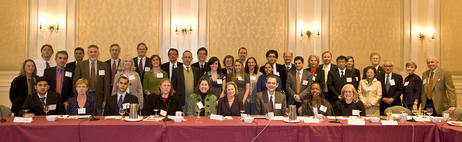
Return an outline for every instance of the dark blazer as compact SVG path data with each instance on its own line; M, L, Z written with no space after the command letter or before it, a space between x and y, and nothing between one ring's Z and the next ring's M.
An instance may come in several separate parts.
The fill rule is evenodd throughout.
M76 61L72 61L74 62L67 63L65 67L69 69L70 71L74 72L74 71L76 67Z
M416 74L410 74L405 78L405 82L409 82L408 83L407 86L404 86L403 84L403 103L404 107L413 109L412 108L415 99L420 100L422 89L422 81L420 77ZM405 84L407 83L403 83Z
M112 77L112 66L111 59L109 59L105 61L106 65L107 63L110 70L110 74L108 74ZM121 59L117 59L118 61L117 60L118 63L116 67L116 74L118 71L118 66L120 65L121 61ZM111 91L112 89L112 83L111 84ZM113 82L111 77L110 79L112 80L110 82ZM136 63L135 61L134 64L136 64ZM136 66L138 65L134 65Z
M329 90L329 94L327 96L326 94L326 99L332 102L334 102L338 100L338 96L340 96L342 87L346 84L351 84L355 85L357 81L355 79L354 74L351 70L345 69L344 77L341 78L340 76L339 69L337 68L331 68L328 75L327 86ZM351 78L351 82L347 82L348 78ZM357 86L353 86L356 88L357 88Z
M12 104L11 110L17 117L18 115L20 110L25 101L27 96L28 96L28 87L27 80L26 76L17 76L12 82L10 88L9 94L10 100ZM35 89L36 88L32 88L33 92ZM37 76L34 78L36 79L39 77Z
M294 96L295 96L297 92L296 87L297 70L291 70L288 74L287 81L285 85L287 90L286 95L288 102L288 104L294 104L295 102ZM313 79L313 76L311 72L308 71L310 70L304 69L301 77L300 86L300 94L301 100L303 100L307 98L310 94L310 87L313 82L312 77ZM306 82L306 84L303 84L303 82Z
M268 113L269 109L269 103L268 92L266 91L261 91L263 92L259 92L256 94L255 103L255 114L260 115L265 115ZM275 117L276 116L281 116L285 115L286 110L287 106L287 103L285 95L281 93L276 91L275 93L274 104L281 104L281 109L277 109L274 107L273 109Z
M329 73L325 74L324 71L324 64L320 64L318 68L320 68L322 73L323 73L324 76L323 77L323 78L320 79L323 80L324 82L324 87L329 87L327 85L327 81L324 81L324 79L324 77L326 77L328 78ZM329 71L333 69L337 69L339 67L336 65L331 63L331 66ZM326 96L330 94L330 92L329 88L327 88L328 90L328 92L325 92L323 91ZM324 88L320 88L322 89L320 90L324 90Z
M290 67L291 67L290 70L289 69L288 71L286 67L286 73L289 73L291 71L297 70L296 69L294 64L291 64ZM285 64L283 64L284 66L285 68Z
M321 86L319 87L323 88L324 88L324 87L326 83L324 80L324 70L323 72L322 68L318 68L320 67L316 68L316 70L313 76L315 77L313 81L314 82L316 82L320 83ZM311 73L311 68L306 69Z
M118 95L111 95L106 101L106 105L104 110L104 114L105 116L110 115L120 115L119 112L119 108L117 103ZM123 103L134 103L138 104L138 98L135 96L131 95L127 93L126 92Z
M152 110L156 108L160 110L157 113L159 116L161 110L167 111L167 115L175 115L176 111L182 111L177 97L173 96L170 96L168 97L166 102L164 102L161 96L161 95L156 94L152 94L147 96L146 102L143 108L142 113L144 115L153 115L156 113L155 112Z
M38 94L37 93L32 95L27 96L27 97L24 103L21 108L23 110L28 109L29 111L29 113L33 113L35 115L45 115L45 112L43 111L43 107L40 101ZM49 91L46 98L46 105L56 105L56 109L54 110L49 110L48 115L52 115L65 114L65 111L64 106L62 100L59 96L59 95L53 92ZM20 111L19 114L21 115L25 112Z
M285 88L286 86L282 84L285 84L287 79L287 74L285 66L280 64L276 64L276 71L279 72L279 76L281 80L281 83L283 83L279 85L283 85L281 87L282 90L286 92L285 90L287 89ZM264 66L261 66L260 68L260 72L263 74L267 74L264 71ZM273 69L274 71L274 68Z
M385 72L382 66L379 66L376 71L376 75L374 76L378 77L377 76L382 74L385 73ZM361 78L367 78L366 74L366 70L365 69L367 68L364 68L363 71L363 77Z
M185 96L191 94L185 94L185 87L184 70L183 65L179 66L172 72L172 76L174 74L176 75L172 77L172 82L174 90L175 88L176 94L175 96L178 97L178 100L180 104L180 106L183 106L185 103ZM191 66L192 72L193 70L194 82L194 88L198 87L197 86L197 83L201 75L199 75L200 72L198 68Z
M355 74L354 75L356 82L355 86L359 86L359 83L361 79L360 70L355 68L354 67L351 71Z
M167 62L161 65L161 69L165 71L166 72L169 79L170 79L169 73L170 71L170 62ZM177 62L177 67L182 66L184 65L180 62ZM172 72L172 76L175 76L173 74L175 73Z
M99 61L97 61L97 68L96 73L97 77L96 78L96 100L97 108L103 108L102 104L109 96L111 90L110 89L110 78L109 73L110 75L110 69L106 63ZM90 80L90 64L89 60L86 60L82 62L77 64L74 74L73 81L74 85L78 79L83 78ZM103 75L99 73L100 70L104 70L105 74Z
M138 56L134 57L133 60L135 65L135 69L136 67L135 72L137 72L138 73L140 77L141 83L143 83L144 77L144 73L147 71L144 71L145 68L146 70L146 67L152 68L152 66L151 59L146 56L145 66L144 66L143 71L140 71L138 65L139 64L138 61Z
M376 78L381 82L382 86L382 98L394 98L394 99L393 103L389 104L384 103L386 102L380 101L380 111L382 116L384 111L387 107L398 105L401 105L401 101L400 97L402 93L403 87L403 81L402 76L398 74L392 73L392 80L394 80L395 84L396 85L390 86L389 91L386 90L385 77L385 73L383 74L381 74Z
M65 70L64 74L61 75L64 77L64 78L62 82L62 89L61 94L57 94L60 95L63 101L63 102L67 102L69 98L73 97L73 79L72 75L70 77L66 76L66 72L70 72L72 73L72 71L66 68L64 68ZM49 91L52 91L57 92L56 89L56 79L57 75L56 68L58 67L52 67L44 70L44 76L49 82L50 87Z
M230 109L228 99L225 95L225 97L219 99L217 107L217 113L218 115L229 116L239 116L240 114L240 110L244 110L243 104L241 100L236 98L234 100Z
M366 114L365 110L364 105L361 101L355 102L350 103L352 104L348 104L343 100L339 100L335 102L336 106L336 116L351 116L352 114L352 110L357 110L361 111L360 114L360 116L365 116Z
M323 98L319 98L317 101L317 110L318 114L321 114L325 116L332 116L334 115L334 111L332 105L326 100L321 101L319 100ZM312 104L310 100L305 100L302 105L302 114L299 115L308 116L314 116L313 108ZM324 111L321 110L321 106L327 107L326 108L326 110Z
M96 99L91 96L87 95L87 98L84 107L86 110L85 109L85 114L78 114L78 110L79 108L77 100L77 96L75 96L69 99L68 102L68 111L67 111L69 115L96 115L96 105L95 107Z
M207 71L209 67L207 62L205 62L204 66L201 70L199 62L197 62L191 65L192 66L193 66L199 69L201 77L203 74L204 76L205 71Z

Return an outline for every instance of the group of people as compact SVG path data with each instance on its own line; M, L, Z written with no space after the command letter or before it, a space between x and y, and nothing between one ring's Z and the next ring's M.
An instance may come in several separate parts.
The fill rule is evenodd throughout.
M119 115L120 109L126 109L125 103L138 104L141 115L158 114L158 110L165 115L174 115L176 111L183 111L186 115L205 116L212 114L234 116L242 114L264 115L271 111L277 116L287 115L289 105L296 105L299 115L346 115L378 116L384 114L385 109L396 106L401 106L410 110L425 109L432 109L435 115L441 115L445 111L453 113L456 106L455 89L450 75L438 66L438 58L431 56L427 58L428 70L424 72L421 78L414 73L417 66L413 61L406 63L407 77L403 80L402 76L393 72L393 61L386 60L380 65L381 56L377 53L371 53L370 58L371 65L364 68L362 76L359 70L354 67L354 57L337 56L336 65L332 63L332 53L328 51L322 53L322 65L318 56L312 54L308 58L308 69L304 64L304 58L300 56L294 57L292 52L283 52L284 64L277 64L278 54L277 50L267 50L266 55L267 62L260 67L254 57L247 57L247 49L243 47L238 49L238 55L236 59L231 55L225 56L222 62L215 55L207 60L208 52L206 48L199 48L197 52L198 62L193 63L193 53L187 50L182 53L182 63L178 61L179 54L177 49L172 48L168 50L168 62L162 64L160 55L145 56L148 49L147 44L139 43L136 48L138 55L134 58L127 56L120 57L121 50L119 44L113 44L108 48L112 57L105 62L98 60L100 48L94 44L87 47L88 60L83 60L85 53L84 48L74 48L75 61L67 63L68 55L67 51L58 51L53 59L51 58L54 52L51 45L46 44L41 47L41 57L35 60L28 59L24 61L19 75L12 81L10 90L11 110L17 116L26 115L64 114L77 115Z

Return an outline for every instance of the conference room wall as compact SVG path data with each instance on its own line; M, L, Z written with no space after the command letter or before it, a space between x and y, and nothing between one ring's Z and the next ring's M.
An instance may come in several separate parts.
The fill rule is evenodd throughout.
M460 37L462 37L462 11L461 9L462 5L462 1L458 0L445 0L441 2L442 9L441 7L442 12L441 21L441 31L442 55L442 59L441 65L452 74L462 74L462 69L461 65L462 61L462 43Z
M118 43L121 47L121 56L128 55L131 57L137 56L136 47L138 43L143 42L148 46L147 56L159 53L159 40L160 8L160 0L147 0L149 1L139 0L130 1L124 0L78 0L78 22L77 41L76 45L82 47L85 49L91 44L97 44L100 48L100 60L106 60L110 58L109 50L109 46L114 43Z
M0 13L0 48L1 49L0 56L3 60L0 61L0 70L18 70L26 57L26 26L27 0L2 0L0 3L0 9L2 9Z

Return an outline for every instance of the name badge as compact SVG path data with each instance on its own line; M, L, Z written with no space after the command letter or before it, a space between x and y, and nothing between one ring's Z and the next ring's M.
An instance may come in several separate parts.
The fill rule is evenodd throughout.
M98 74L101 76L104 76L105 74L105 70L99 70Z
M199 109L202 109L203 107L203 106L202 102L197 102L199 103L196 103Z
M146 72L150 71L151 70L150 67L145 67L144 70Z
M282 105L283 104L275 104L275 109L281 109Z
M346 80L349 84L350 83L352 82L352 79L353 78L350 77L346 78Z
M304 86L308 85L308 81L307 80L303 80L302 83L302 85L306 85Z
M352 110L352 115L360 115L360 111L355 109Z
M72 77L72 72L70 72L66 71L65 74L66 77Z
M410 81L408 81L404 83L404 86L408 86L409 82Z
M395 81L394 80L390 80L390 85L393 86L395 85Z
M134 75L130 75L129 78L129 80L135 80L135 76Z
M326 107L322 105L321 104L320 109L321 111L326 113L327 109L327 107Z
M315 75L314 77L313 75L312 80L315 81L316 79Z
M86 112L86 108L78 108L78 114L85 114Z
M163 73L157 73L156 76L158 78L163 78Z
M253 80L257 80L256 76L251 76L250 79Z
M160 112L161 117L162 116L166 116L167 114L167 112L166 111L161 109Z
M56 104L52 104L54 105L48 105L48 109L49 111L54 110L56 110Z
M222 79L217 79L217 84L222 84Z
M129 103L125 103L123 104L122 105L123 109L129 109L129 105L131 105Z
M427 83L427 79L424 79L423 82L423 84L426 84Z
M360 79L357 77L354 78L358 81Z
M243 80L242 77L237 77L239 78L237 79L242 81Z

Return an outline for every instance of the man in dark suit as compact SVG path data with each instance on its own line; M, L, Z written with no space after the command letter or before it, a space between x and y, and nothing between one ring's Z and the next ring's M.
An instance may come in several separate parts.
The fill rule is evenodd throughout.
M270 75L267 77L266 84L267 90L259 92L256 94L255 103L255 114L260 115L265 115L269 112L274 112L275 117L276 116L284 116L286 112L285 113L285 108L287 108L287 103L286 99L285 94L276 91L276 88L279 86L276 75Z
M327 86L329 90L329 95L326 95L326 99L330 101L332 105L333 104L340 98L341 92L342 87L346 84L357 84L355 79L354 74L351 70L346 69L346 57L344 56L338 56L336 60L337 64L337 68L331 68L328 74ZM357 86L354 87L357 88Z
M122 105L126 103L133 104L133 103L138 104L138 98L135 96L131 95L126 91L128 87L129 81L128 77L122 76L118 79L117 84L118 90L116 95L111 95L106 101L107 103L104 110L104 115L120 115L119 113L119 109L123 108L125 109L129 109L127 108Z
M381 57L379 53L375 52L374 52L370 54L370 58L371 66L373 66L376 70L377 74L376 72L376 77L384 73L384 70L382 66L380 66L380 61ZM363 71L363 77L361 78L367 78L366 75L366 68L364 68Z
M63 66L66 64L68 58L68 54L67 52L63 50L64 51L58 51L55 56L55 60L57 64L57 66L46 69L45 68L44 76L49 82L50 88L49 92L50 91L56 92L61 98L66 106L67 104L67 100L72 97L73 97L73 86L72 71L71 71Z
M329 95L330 92L328 86L327 88L327 83L329 72L332 69L336 69L338 68L337 65L331 63L332 57L332 53L330 51L326 51L322 53L323 64L319 65L319 68L322 69L323 73L324 76L323 81L325 84L322 91L323 91L325 96Z
M88 95L92 96L92 97L96 98L96 109L98 115L102 115L102 111L105 104L105 100L109 97L110 89L110 75L109 77L110 71L109 66L105 63L98 60L99 51L98 46L94 45L90 45L87 50L89 58L81 63L77 64L74 75L73 80L74 84L78 79L83 78L89 80L89 88Z
M204 73L209 67L207 64L207 60L206 62L208 52L206 48L202 47L198 49L197 54L198 58L198 62L197 62L191 65L199 69L200 71L200 73L201 77Z
M400 97L402 93L403 84L403 80L401 75L393 73L392 71L393 69L393 65L392 61L388 60L385 60L383 66L385 71L384 74L377 75L377 79L381 82L382 86L382 98L380 102L380 114L384 116L384 110L389 107L399 105L401 105L401 101Z
M84 49L79 47L78 47L74 49L74 55L75 61L71 62L67 64L66 63L66 68L67 68L73 72L74 72L76 64L82 62L85 55L84 53Z
M288 104L291 105L296 104L294 105L301 106L301 104L302 100L307 99L307 98L310 94L310 87L313 82L313 76L309 70L303 69L304 63L304 58L300 56L296 56L294 60L295 66L295 70L291 70L288 74L286 85Z
M286 83L287 75L285 66L280 64L277 64L278 52L275 50L268 50L266 53L267 62L271 64L273 67L273 74L274 74L280 77L282 85ZM260 68L260 72L263 74L265 74L264 70L264 66L261 66ZM285 93L285 85L280 86Z
M167 62L161 65L161 69L168 73L168 77L172 82L172 76L174 76L173 70L177 68L178 67L183 65L182 63L177 61L178 59L178 50L174 48L170 48L168 51L168 54L169 62Z
M26 114L25 113L26 117L31 117L35 115L44 115L49 114L53 115L64 114L65 112L62 100L59 96L59 95L51 91L48 91L50 87L48 83L48 80L44 77L39 77L35 86L36 92L36 94L31 95L27 96L27 97L24 103L21 108L22 111L19 111L20 115L20 116L24 115L24 110L29 110L30 114ZM46 114L44 110L49 110Z
M147 44L140 42L137 46L137 50L138 56L133 58L135 65L135 71L139 74L141 82L142 83L143 83L144 75L144 73L150 71L151 69L152 64L150 58L146 57L146 53L148 49L146 45Z
M184 102L188 102L190 94L194 93L194 89L197 85L197 81L198 81L200 76L199 73L200 72L198 68L191 66L192 59L192 54L190 51L186 50L183 54L183 55L182 59L184 64L181 66L179 66L173 71L175 75L172 78L172 82L174 90L175 88L176 94L176 98L177 96L181 107L182 105L183 107L183 112L187 112L187 107L185 107L185 106L189 105Z
M293 54L292 52L284 52L284 56L283 56L285 64L284 65L286 69L287 74L288 73L294 70L295 70L295 66L296 65L292 64Z
M105 62L111 69L110 73L111 79L110 88L112 91L112 89L114 78L118 71L118 66L120 65L120 61L121 61L119 57L120 51L120 46L117 44L112 44L110 47L110 49L111 59L109 59L106 61Z

